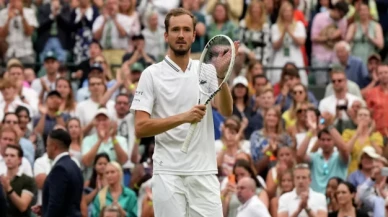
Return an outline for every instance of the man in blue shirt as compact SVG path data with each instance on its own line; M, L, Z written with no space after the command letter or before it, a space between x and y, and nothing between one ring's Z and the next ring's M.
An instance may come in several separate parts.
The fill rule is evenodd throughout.
M309 163L311 170L311 179L312 177L311 187L313 190L321 193L325 193L327 184L330 178L335 177L346 178L349 159L349 153L350 153L340 135L334 126L330 126L318 132L318 144L321 149L314 153L306 153L308 147L311 139L316 133L318 129L318 124L314 123L310 120L309 123L309 131L297 151L297 160L300 162L304 162ZM336 146L337 150L334 150Z
M337 56L339 63L342 67L344 67L346 73L346 77L350 80L358 84L360 88L361 89L365 87L367 85L365 81L369 75L367 68L367 67L360 58L353 56L350 55L351 48L349 44L345 41L341 41L336 44L335 47L336 56Z

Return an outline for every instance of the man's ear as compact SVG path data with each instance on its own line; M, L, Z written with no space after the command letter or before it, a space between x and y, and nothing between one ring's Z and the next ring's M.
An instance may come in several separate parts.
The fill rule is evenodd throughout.
M192 43L194 43L196 36L196 30L195 32L194 30L193 35Z

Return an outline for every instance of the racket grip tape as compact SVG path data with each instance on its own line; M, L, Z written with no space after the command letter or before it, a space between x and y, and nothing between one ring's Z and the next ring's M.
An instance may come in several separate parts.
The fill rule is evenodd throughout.
M181 148L181 150L183 153L187 153L189 145L194 134L197 124L198 123L194 123L193 125L192 123L189 129L188 133L184 142Z

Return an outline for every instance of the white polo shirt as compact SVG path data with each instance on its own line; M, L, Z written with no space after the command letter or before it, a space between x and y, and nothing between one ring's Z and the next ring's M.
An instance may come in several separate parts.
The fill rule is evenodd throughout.
M32 168L30 163L24 156L22 159L22 162L19 168L19 172L20 171L24 174L30 177L33 177ZM7 173L7 167L5 161L5 160L0 154L0 175L8 174Z
M190 59L187 69L184 73L167 55L162 62L152 65L143 71L131 106L131 112L138 110L144 111L150 114L152 119L165 118L186 112L193 108L198 102L199 87L197 69L198 71L199 61ZM183 124L175 128L155 136L155 148L153 157L154 165L154 174L194 175L217 174L216 156L214 142L214 131L212 110L209 102L204 118L198 124L191 141L187 154L180 151L189 129L190 123ZM201 94L201 102L204 102L208 97Z
M279 199L278 214L279 216L279 213L287 212L289 217L290 216L298 209L300 202L300 197L296 194L296 190L294 189L293 191L283 194ZM312 209L312 212L316 214L319 210L327 212L327 206L326 199L325 195L314 191L311 188L309 191L308 204L308 208ZM308 215L304 209L303 212L302 210L298 216L299 217L308 217Z
M238 210L237 217L271 217L266 206L263 203L258 197L257 195L254 195L247 201L238 208Z

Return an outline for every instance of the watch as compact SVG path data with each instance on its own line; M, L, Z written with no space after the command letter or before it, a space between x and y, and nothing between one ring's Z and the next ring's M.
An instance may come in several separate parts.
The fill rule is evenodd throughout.
M7 192L7 195L9 195L13 193L14 191L13 187L11 190Z

